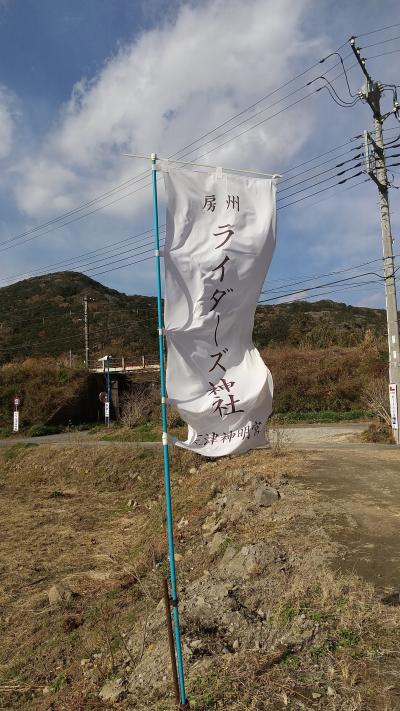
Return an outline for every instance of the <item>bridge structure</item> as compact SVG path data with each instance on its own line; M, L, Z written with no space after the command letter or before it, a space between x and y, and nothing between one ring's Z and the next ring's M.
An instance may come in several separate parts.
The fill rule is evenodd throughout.
M140 361L132 362L123 356L113 357L109 369L110 374L115 373L132 373L145 374L158 373L160 370L160 366L154 357L151 357L143 355ZM105 373L108 368L105 361L101 363L95 361L90 364L89 370L93 373Z

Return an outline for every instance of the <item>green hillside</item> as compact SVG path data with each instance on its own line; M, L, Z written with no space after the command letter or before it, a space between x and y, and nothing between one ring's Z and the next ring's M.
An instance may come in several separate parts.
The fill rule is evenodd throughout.
M156 306L154 297L130 296L108 288L84 275L76 272L61 272L28 279L0 289L0 362L4 363L29 357L68 357L71 350L74 365L82 365L84 358L84 319L83 298L87 295L88 301L90 348L90 357L93 361L106 351L116 355L139 356L156 352L155 310Z
M84 351L83 297L88 296L89 313L90 357L92 361L107 352L119 357L137 359L143 355L153 356L157 355L156 326L156 298L136 295L130 296L109 288L78 272L60 272L28 279L0 289L0 364L32 357L64 357L67 361L71 350L73 364L79 367L83 363ZM256 313L254 339L258 347L292 346L310 348L323 348L331 346L355 346L363 342L368 331L385 347L385 314L383 310L355 307L327 300L316 302L298 302L289 304L260 306Z

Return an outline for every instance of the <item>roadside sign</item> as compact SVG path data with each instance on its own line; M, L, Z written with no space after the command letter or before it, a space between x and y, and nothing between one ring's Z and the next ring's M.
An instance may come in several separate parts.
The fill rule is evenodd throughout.
M390 411L391 412L392 428L397 430L399 428L398 419L397 387L397 384L390 384L389 387Z
M107 393L103 391L99 393L99 398L100 402L104 404L107 403Z
M21 401L20 397L19 396L15 396L13 401L16 408L20 405Z
M105 417L108 421L109 418L110 412L110 406L109 402L105 402Z
M19 414L18 410L15 410L13 414L13 432L18 432L19 430Z

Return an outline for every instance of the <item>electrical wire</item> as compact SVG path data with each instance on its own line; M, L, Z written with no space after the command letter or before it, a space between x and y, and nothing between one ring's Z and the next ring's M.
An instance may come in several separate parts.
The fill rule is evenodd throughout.
M391 55L391 54L400 52L400 48L398 49L397 49L382 53L368 57L365 58L366 61L385 56Z
M40 231L40 229L60 220L81 210L90 205L94 204L99 200L119 190L124 189L129 186L146 178L148 172L143 172L133 178L123 183L98 197L84 203L73 210L68 212L49 221L42 226L37 226L29 231L22 233L0 243L2 245L15 241L33 232ZM39 235L35 235L29 239L12 246L20 246L31 240L40 236L44 236L55 229L68 225L74 222L99 211L99 210L114 204L119 201L126 198L142 189L149 184L146 184L135 190L129 192L125 195L92 210L81 216L76 217ZM273 118L288 109L304 100L316 92L309 94L272 115L254 125L249 127L244 131L232 137L223 143L209 150L198 158L200 158L220 148L232 140L235 140L249 131L257 127L262 123ZM215 140L217 140L228 132L233 130L242 124L253 119L254 115L243 121L215 138L196 148L196 150L202 148ZM287 85L312 69L320 63L320 60L310 67L310 68L272 92L267 97L280 90ZM301 87L279 100L282 101L301 90L305 87ZM170 159L185 150L184 148L171 155ZM267 98L264 97L250 107L251 108ZM263 113L272 107L268 107L257 113ZM339 63L337 63L326 72L332 71ZM204 135L208 135L216 131L216 128ZM239 115L243 114L246 109L239 113ZM232 118L227 122L223 122L225 126ZM276 105L276 101L272 106ZM190 153L194 152L191 149ZM188 145L193 145L193 143Z
M337 185L341 185L363 174L363 171L359 171L359 172L345 179L338 182L331 186L328 186L303 197L299 199L283 205L279 205L279 209L284 209L295 204L326 191ZM367 180L361 181L358 184L365 182L369 182L369 179L365 179Z
M325 178L312 185L303 188L292 193L286 194L284 196L277 199L277 204L280 204L281 201L301 193L307 190L311 189L328 181L333 180L337 177L339 177L348 172L353 170L358 167L361 167L362 163L359 162L331 176ZM355 177L361 174L357 172L356 176L349 176L351 177ZM339 184L341 183L335 183L334 186ZM296 185L303 184L304 183L299 183ZM295 187L294 185L290 187Z
M87 201L76 208L52 219L43 224L22 233L0 243L0 244L5 244L12 241L13 242L18 239L22 237L32 233L40 230L63 219L66 217L76 213L76 212L80 211L86 207L94 204L105 197L110 195L125 188L133 183L142 180L146 177L146 172L141 173L115 187L110 190L105 192L89 201ZM313 65L279 87L252 104L225 121L217 127L208 132L204 134L199 138L187 145L187 147L191 147L202 140L202 138L214 133L222 127L233 121L236 118L242 115L261 103L271 96L278 92L283 88L287 86L306 74L321 63L334 54L339 54L336 52L331 54L315 63ZM117 200L107 203L100 208L103 209L108 206L115 203L120 199L124 199L138 190L136 190L123 196ZM78 219L82 219L84 217L79 215L79 218L76 218L67 222L61 226L65 226ZM180 149L170 156L171 158L186 149L186 147ZM94 210L92 210L84 216L88 216L93 213L98 211L99 207ZM342 65L345 76L346 74L345 69L341 55L339 55ZM242 133L235 136L229 140L234 140L244 134ZM256 124L256 125L247 129L247 130L251 130L256 127L260 124ZM245 120L246 122L251 120L255 117L252 116ZM212 150L216 150L226 143L225 143L212 149ZM233 130L244 121L236 125L236 127L232 127L229 131ZM331 71L338 64L336 64L327 71ZM284 108L283 110L291 108L292 105ZM282 99L283 100L294 93L293 91L292 93ZM44 234L39 236L44 236L49 232L45 232ZM295 91L300 91L302 87L301 87ZM223 135L225 134L220 134L217 139ZM263 110L264 113L269 108ZM276 114L268 118L273 118ZM25 245L26 242L20 243ZM208 155L209 151L204 155ZM146 186L142 186L141 190L143 188ZM303 97L302 100L307 97ZM206 142L210 144L210 141Z
M323 162L303 172L297 173L286 181L282 180L278 186L278 194L282 194L286 190L295 186L293 185L281 188L281 184L288 180L292 180L300 176L304 176L306 173L333 162L339 158L349 154L347 150L345 153L340 154L332 159ZM357 159L363 155L361 152L351 158L346 160L339 163L334 164L333 166L313 175L308 178L304 178L304 181L300 181L294 185L299 185L309 180L314 179L348 163L352 161ZM361 146L357 146L357 149L361 148Z
M362 33L358 35L354 35L354 38L357 39L361 37L370 36L371 34L375 34L383 31L397 27L400 27L400 23L397 23L387 26L364 33Z
M385 280L385 277L378 274L374 272L365 272L360 274L354 275L340 279L325 283L307 287L303 287L300 289L303 293L307 292L316 291L314 290L349 282L362 277L374 275L379 279L383 281ZM278 298L282 298L293 295L294 293L298 293L299 289L294 292L284 293L280 293L276 295L266 299L261 300L264 303L270 301L276 300ZM271 290L261 291L262 294L270 293ZM362 284L369 283L367 282L362 282Z
M358 95L353 93L351 90L347 72L344 62L344 60L339 52L335 51L337 52L333 52L325 58L319 63L321 63L325 62L328 58L335 55L339 57L339 60L341 64L347 87L349 95L352 97L356 97Z
M324 88L327 89L331 97L335 102L335 103L344 108L349 107L347 108L353 107L360 100L360 96L356 96L351 102L347 102L340 97L334 88L331 82L327 79L325 75L321 75L308 82L308 86L319 80L325 81L328 86L324 85L317 90L319 91ZM347 75L345 72L346 82L347 80Z
M147 177L147 171L143 171L132 178L97 196L91 200L85 202L73 209L68 211L46 222L0 243L0 245L12 240L16 240L47 227L52 224L72 215L81 210L92 205L96 202L109 196L116 191L126 188L133 182ZM171 159L194 145L213 133L222 128L280 91L284 88L314 69L320 63L319 60L305 70L267 94L252 104L209 131L201 135L201 136L169 156L169 159ZM250 116L247 120L251 120L254 116ZM262 111L268 110L268 107ZM275 102L272 106L277 105ZM288 97L284 97L281 101ZM228 130L233 130L234 128Z
M95 254L96 252L105 250L107 246L106 244L104 247L84 253L75 257L48 265L29 273L26 272L19 275L16 274L7 280L1 280L4 282L23 276L29 276L35 273L39 273L45 269L55 266L70 264L78 260L86 255ZM351 143L353 139L349 139L351 140L304 162L295 166L287 171L286 173L297 169L303 165L308 164L337 150ZM316 165L303 172L308 172L336 160L340 157L347 155L347 151L341 154ZM152 233L152 228L132 237L132 241L138 239L144 235ZM351 148L350 151L358 150L363 147L361 144ZM131 238L127 238L111 244L118 244L124 242ZM286 179L289 180L293 179L302 173L298 173ZM279 189L279 193L286 189L288 188ZM160 227L164 228L165 224ZM284 178L281 182L285 182ZM340 167L341 163L337 165ZM306 178L308 181L310 178ZM111 247L110 250L105 251L111 251Z
M366 45L359 47L360 50L364 50L368 48L374 47L380 45L389 43L393 41L398 40L400 39L400 36L395 36L397 37L389 38L391 39L382 40L379 42Z

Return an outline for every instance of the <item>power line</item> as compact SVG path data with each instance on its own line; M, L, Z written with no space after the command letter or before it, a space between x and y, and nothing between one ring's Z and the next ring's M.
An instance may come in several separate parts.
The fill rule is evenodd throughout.
M133 178L108 191L93 199L82 204L76 208L61 215L43 224L22 233L0 243L0 245L13 242L29 234L39 231L44 227L48 226L82 210L86 207L92 205L110 195L146 178L148 172L142 172ZM147 184L135 190L90 211L83 215L78 216L39 235L35 235L24 241L3 249L11 248L15 246L21 246L27 242L40 236L44 236L55 229L59 229L85 217L95 213L133 194L146 187ZM267 120L271 119L317 92L318 90L309 94L272 115L254 125L249 127L244 131L232 137L223 143L209 150L203 155L207 155L248 132L256 128ZM268 95L238 114L236 116L243 114L250 108L252 108L256 105L294 81L301 76L314 68L325 59L316 63L296 77L282 85ZM190 153L196 151L221 137L244 123L253 119L254 115L234 126L210 141L188 152ZM304 85L280 100L283 101L295 93L308 85ZM185 147L177 151L169 157L170 159L187 149ZM333 70L340 63L338 63L325 72L327 73ZM219 129L213 129L204 135L209 135ZM267 107L258 113L263 113L272 107ZM230 122L232 118L220 125L225 125ZM195 143L199 142L200 139L187 145L191 146ZM276 105L276 101L272 106Z
M281 187L281 183L294 180L300 176L304 176L308 173L326 165L334 163L330 167L320 172L304 178L299 184L320 176L338 167L340 167L362 156L362 153L356 153L354 156L339 163L335 163L338 159L350 155L348 150L329 159L297 173L285 180L281 180L277 190L281 193L286 190L294 187L293 185ZM350 150L360 150L361 146L359 145Z
M389 38L391 39L382 40L378 42L366 45L360 47L360 50L364 50L368 48L374 47L380 45L389 43L393 41L398 40L400 39L400 36L395 36L397 37Z
M400 23L397 23L377 29L356 35L355 36L357 39L361 37L370 36L368 35L374 34L390 29L397 27L400 27Z
M289 203L279 206L279 209L284 209L295 204L326 191L330 189L335 186L343 184L363 174L363 171L359 171L359 172L348 178L340 181L331 186L328 186L303 197ZM364 182L370 182L366 179L357 183L357 185L361 185Z
M145 235L152 234L152 228L132 236L130 236L119 241L107 243L102 247L82 253L73 257L46 265L38 269L14 275L6 279L2 279L3 282L18 278L25 276L29 278L38 273L41 274L46 269L59 266L64 266L72 263L86 256L96 254L103 251L106 252L113 249L116 245L125 243L129 241L133 241ZM164 227L165 225L160 226Z
M86 201L77 207L62 214L44 223L19 234L0 243L3 244L23 237L47 227L52 224L66 218L104 198L119 190L124 189L130 185L134 181L138 181L147 177L147 171L143 171L132 178L97 196L90 201ZM267 94L252 104L209 131L203 134L198 138L172 154L169 158L175 157L180 153L186 150L234 120L250 110L281 90L306 74L318 65L320 61L316 61L312 66L305 70ZM249 117L249 121L253 117Z
M382 280L385 278L373 272L366 272L364 273L351 276L325 283L307 287L302 287L300 290L304 293L314 291L317 289L325 288L329 286L334 286L339 284L343 284L365 276L369 276L373 275L377 277ZM266 299L263 299L263 302L273 301L278 298L282 298L293 295L294 293L298 293L299 289L295 289L297 290L287 293L279 293ZM269 293L268 290L261 292L262 294ZM362 282L359 284L365 284L370 282Z
M382 53L375 55L369 56L371 57L366 57L365 60L369 60L385 56L391 55L391 54L400 52L400 48L398 49L397 49Z
M347 168L333 175L327 177L313 184L296 191L292 193L286 194L276 200L278 205L281 201L289 198L305 191L313 188L326 182L333 180L337 177L339 177L353 170L358 167L361 167L362 163L360 161L354 165ZM302 184L309 181L303 181L297 184L298 185ZM360 175L360 173L357 173L356 176ZM334 185L341 184L339 183L335 183ZM312 178L308 179L312 181ZM355 177L354 175L350 177ZM290 187L295 187L294 185Z
M34 272L26 272L22 274L13 276L8 279L3 280L3 282L10 281L10 279L19 277L24 276L30 276L35 273L39 273L45 269L53 266L57 266L74 263L79 261L87 255L93 255L101 251L113 251L111 246L109 250L106 245L97 250L93 250L82 254L75 257L48 265L39 269L34 270ZM131 238L127 238L118 242L110 244L116 245L123 243L130 239L133 241L139 239L143 236L152 233L152 228L136 235ZM351 140L342 145L329 150L320 155L313 158L306 162L314 161L321 157L325 156L327 154L337 150L351 142ZM347 155L347 152L321 163L308 170L312 170L316 168L326 164L342 156ZM317 177L318 175L307 177L304 182L308 181L312 179L312 177ZM358 145L349 150L359 150L360 146ZM298 164L298 165L288 171L297 169L302 164ZM165 228L165 224L161 225L161 229ZM282 189L286 190L290 188L288 187ZM338 168L342 164L337 164ZM296 175L291 178L288 179L292 179L296 177ZM334 168L328 169L333 171ZM282 193L281 189L278 194ZM355 156L350 161L357 157ZM294 187L293 185L290 187Z

